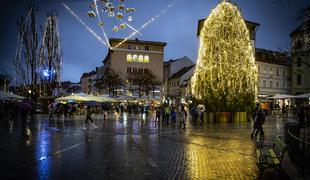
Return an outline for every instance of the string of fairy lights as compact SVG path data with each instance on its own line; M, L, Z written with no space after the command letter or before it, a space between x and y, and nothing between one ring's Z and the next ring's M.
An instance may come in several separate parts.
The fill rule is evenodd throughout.
M98 22L97 21L97 25L101 27L100 28L104 37L104 40L92 29L72 10L67 3L62 3L63 7L74 17L76 18L81 25L85 28L98 40L103 44L107 46L112 49L120 46L129 39L138 34L142 36L141 31L151 24L154 21L163 15L180 0L174 0L163 9L157 14L153 16L139 27L138 29L129 24L134 20L133 13L137 11L134 7L125 5L125 2L130 0L114 0L114 4L112 0L93 0L90 5L90 9L86 14L91 18L96 18ZM108 27L104 27L108 18L115 18L121 24L114 24L112 28L112 32L117 32L126 28L127 27L134 31L130 34L122 41L115 46L111 47L108 40L108 36L106 30Z
M200 44L195 72L192 78L192 92L198 99L202 99L211 104L217 105L218 110L244 110L255 102L255 98L257 94L257 82L258 76L257 67L255 64L254 53L248 30L241 14L236 6L228 2L222 2L214 9L212 11L209 17L205 20L204 25L201 31Z

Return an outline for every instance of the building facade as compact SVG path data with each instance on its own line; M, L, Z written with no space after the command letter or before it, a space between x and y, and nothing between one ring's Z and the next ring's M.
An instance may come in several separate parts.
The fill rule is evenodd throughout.
M177 72L172 75L168 80L168 97L172 97L177 99L180 98L186 98L187 92L186 88L187 84L187 81L192 77L194 70L195 65L192 65L184 67Z
M292 82L292 86L293 86L292 90L294 95L308 93L310 93L310 20L308 20L296 29L290 34L291 40L291 46L292 68L292 75L293 73Z
M286 54L278 52L262 49L256 48L255 56L255 60L258 67L258 99L264 99L268 97L280 94L292 94L291 73L291 63L290 59Z
M112 48L109 49L106 57L103 62L105 67L109 67L110 68L119 75L119 76L125 83L128 78L128 75L133 72L143 73L144 72L150 72L156 76L156 80L162 84L163 80L163 66L164 52L164 48L167 44L165 42L143 41L138 39L132 40L128 40L122 43L123 39L119 39L111 38L109 41ZM125 92L129 89L125 87ZM126 92L122 95L127 95Z
M171 96L171 94L169 94L170 89L171 85L168 81L172 76L183 68L194 65L195 63L190 59L186 56L184 56L184 57L176 59L172 59L168 61L164 62L164 74L163 89L163 93L165 97Z

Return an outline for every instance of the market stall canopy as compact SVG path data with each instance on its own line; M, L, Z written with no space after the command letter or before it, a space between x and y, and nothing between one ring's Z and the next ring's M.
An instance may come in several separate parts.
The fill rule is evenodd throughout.
M115 102L115 100L107 95L101 95L96 97L101 100L103 102Z
M270 99L292 99L296 97L291 95L281 94L283 95L278 95L271 97L268 98Z
M72 94L72 95L61 97L55 99L55 101L59 101L57 102L62 101L87 101L87 100L86 98L81 96L77 94Z
M79 93L77 94L73 94L68 96L62 97L58 97L60 98L55 99L55 101L71 101L88 102L106 102L106 101L100 98L99 98L96 96L83 93Z
M18 99L25 99L25 97L21 96L15 94L2 91L0 91L0 99L3 100Z
M308 93L304 94L296 95L295 98L304 99L310 98L310 93Z

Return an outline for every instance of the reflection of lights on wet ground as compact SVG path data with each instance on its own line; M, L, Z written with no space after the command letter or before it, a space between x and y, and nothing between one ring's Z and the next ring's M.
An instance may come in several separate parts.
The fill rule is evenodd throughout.
M69 6L64 3L62 5L70 12L72 16L73 16L77 19L79 23L83 25L92 35L102 43L105 45L107 45L101 38L101 37L94 32L91 28L86 25L84 21L80 20L82 19L78 17L76 13L72 10L71 9Z
M51 159L47 158L50 147L49 136L48 131L43 130L43 131L40 132L36 147L36 154L38 162L37 171L38 171L38 175L40 178L47 179L49 178L50 166L50 160Z
M163 15L167 12L169 8L171 8L175 5L178 0L174 0L173 2L166 7L158 14L154 16L149 20L146 22L136 30L139 32L150 24L158 18ZM122 41L114 47L111 48L117 48L129 39L137 34L137 32L135 31L127 37Z
M124 111L123 116L124 126L128 125L127 124L127 113L125 112Z

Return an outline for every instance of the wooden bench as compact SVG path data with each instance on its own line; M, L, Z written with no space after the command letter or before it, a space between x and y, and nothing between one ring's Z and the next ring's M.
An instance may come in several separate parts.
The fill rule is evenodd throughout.
M287 149L287 147L285 143L280 137L277 137L274 142L274 143L271 150L271 148L265 148L268 146L259 146L257 150L256 149L257 159L258 163L257 163L260 170L263 171L268 168L273 168L278 171L280 171L281 165L283 158L284 155Z

